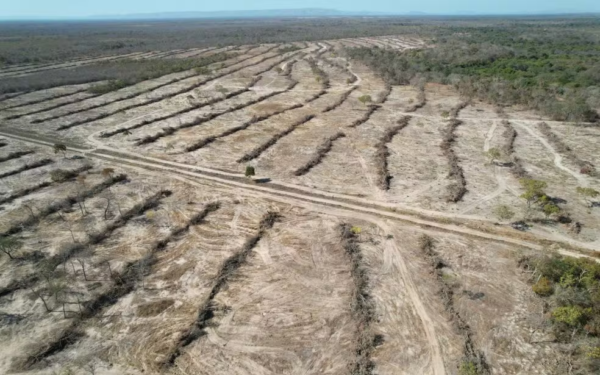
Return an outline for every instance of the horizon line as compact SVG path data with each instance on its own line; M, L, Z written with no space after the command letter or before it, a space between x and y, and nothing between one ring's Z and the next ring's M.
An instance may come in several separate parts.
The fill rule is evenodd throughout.
M430 13L418 11L411 11L403 13L398 13L358 11L338 11L342 14L336 15L268 15L206 16L204 17L191 15L185 18L184 13L207 13L261 12L270 10L234 10L232 11L177 11L146 13L135 13L104 15L70 16L53 16L49 17L41 16L8 16L0 17L0 22L10 21L105 21L162 20L185 19L189 20L200 19L256 19L297 18L343 18L366 17L406 17L410 18L445 17L480 17L505 16L509 17L556 16L589 16L600 15L600 11L578 11L556 12L549 11L543 12L497 13ZM180 16L169 17L168 14L180 14Z

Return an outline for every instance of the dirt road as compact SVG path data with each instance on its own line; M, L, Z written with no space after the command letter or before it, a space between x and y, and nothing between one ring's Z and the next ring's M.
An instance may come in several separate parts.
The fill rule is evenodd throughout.
M426 215L429 211L413 209L405 210L379 202L317 190L306 187L273 182L263 183L254 183L249 181L240 173L226 172L150 158L123 151L99 147L90 149L82 145L18 131L2 129L0 135L50 147L59 142L65 143L71 152L78 152L90 157L108 161L125 168L132 167L153 171L160 171L164 175L206 180L233 189L237 193L254 196L296 205L318 211L331 212L334 207L353 213L354 217L359 213L371 218L383 218L410 223L415 225L446 232L450 232L517 246L535 249L543 249L538 240L554 241L565 244L565 239L556 238L550 234L532 236L528 239L524 239L520 232L511 237L510 232L497 233L475 229L479 225L475 222L469 227L457 222L448 221L448 217L459 219L461 215L446 214ZM600 251L598 245L571 240L567 245L590 251ZM582 254L572 251L562 250L563 255L582 256Z

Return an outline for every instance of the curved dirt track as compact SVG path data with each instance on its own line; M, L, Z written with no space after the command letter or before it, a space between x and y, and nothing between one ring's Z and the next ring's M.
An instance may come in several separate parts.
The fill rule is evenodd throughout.
M562 162L563 158L549 143L544 137L538 134L528 126L527 127L522 121L518 121L520 122L515 122L516 125L525 130L533 137L537 139L546 149L549 152L553 155L554 159L554 163L557 168L564 171L572 176L583 186L588 186L589 184L588 180L578 173L572 170L565 166Z
M390 256L385 256L386 264L383 265L388 269L394 269L398 271L406 287L405 291L409 296L413 306L419 317L422 323L423 328L426 334L426 338L430 348L431 358L431 373L435 375L442 375L446 374L442 353L435 331L433 321L429 315L420 297L415 284L407 267L402 255L402 251L397 246L396 241L385 241L385 251ZM391 229L386 222L379 220L374 223L386 233L391 233Z

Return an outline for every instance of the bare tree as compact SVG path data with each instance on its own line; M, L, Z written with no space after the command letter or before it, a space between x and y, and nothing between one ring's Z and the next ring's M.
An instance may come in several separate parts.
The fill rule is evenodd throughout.
M22 206L26 208L30 213L31 217L31 219L34 219L35 217L35 213L33 209L35 207L31 201L24 201L26 202L22 202Z
M11 237L3 237L5 238L0 238L0 251L4 253L12 260L16 259L13 255L14 252L21 248L22 244L22 242L15 238Z
M46 300L41 292L37 291L31 287L30 289L34 295L42 301L46 310L48 313L52 311L49 307Z
M59 216L67 226L68 229L71 235L72 239L74 243L77 243L77 241L75 237L72 229L72 225L70 221L64 216L62 212L59 211L57 212Z
M86 183L86 180L87 176L81 174L77 176L77 201L81 211L83 217L87 212L82 194L83 191Z

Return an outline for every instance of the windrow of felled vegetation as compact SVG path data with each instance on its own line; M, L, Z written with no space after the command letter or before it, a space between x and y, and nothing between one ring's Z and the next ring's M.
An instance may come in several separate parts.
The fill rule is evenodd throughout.
M103 82L92 86L89 91L96 94L105 93L129 86L144 80L157 78L161 76L193 69L201 70L208 65L223 61L234 56L234 53L217 53L212 55L203 57L182 59L154 59L136 60L124 59L80 66L75 68L54 70L50 75L45 71L24 76L7 78L0 80L0 93L6 93L47 89L56 86L80 84L103 81Z
M389 84L405 84L425 81L453 85L463 96L479 98L494 104L505 105L523 105L541 112L556 120L579 121L595 121L598 117L597 110L600 106L600 35L597 31L598 20L572 19L553 22L516 22L508 21L503 25L458 23L454 26L429 27L432 36L430 48L401 52L379 48L350 48L347 52L350 57L364 62L379 72Z

